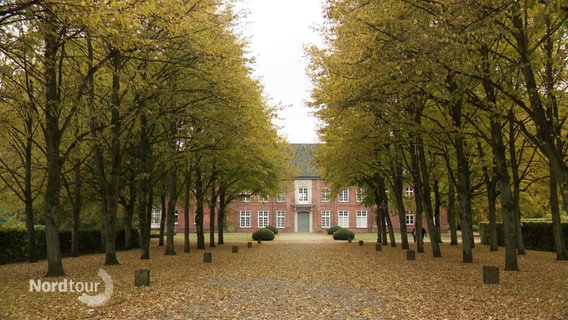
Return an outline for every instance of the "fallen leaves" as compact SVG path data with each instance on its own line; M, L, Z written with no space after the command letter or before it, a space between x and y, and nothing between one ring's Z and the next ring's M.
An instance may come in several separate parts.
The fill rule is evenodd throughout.
M0 319L115 319L411 319L568 319L568 261L555 261L553 253L529 251L527 255L519 257L520 272L502 272L503 252L491 252L480 244L474 252L474 264L461 264L461 248L442 245L443 258L432 258L428 251L417 255L415 261L407 261L405 253L399 248L383 247L382 251L376 252L373 242L360 247L357 243L338 242L327 238L315 242L282 241L266 242L246 249L246 242L234 242L206 250L213 253L213 263L203 263L203 251L195 250L188 254L181 253L176 256L163 256L163 248L153 246L150 260L139 260L139 251L118 252L119 266L103 266L104 255L98 254L64 259L66 278L81 281L101 281L97 277L98 268L102 268L110 274L114 283L114 293L108 303L101 307L91 308L78 301L78 294L29 292L29 279L41 279L46 269L45 261L34 264L14 264L0 266ZM482 283L482 265L500 266L500 285L486 285ZM134 272L139 269L150 269L150 287L134 287ZM236 254L232 252L232 245L239 245L241 250ZM181 240L176 252L183 252Z

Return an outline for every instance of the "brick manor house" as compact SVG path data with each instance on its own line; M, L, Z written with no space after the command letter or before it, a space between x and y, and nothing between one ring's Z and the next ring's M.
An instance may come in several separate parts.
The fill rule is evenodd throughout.
M245 196L235 200L229 207L227 211L227 231L250 232L271 225L276 227L282 232L325 232L327 228L337 225L347 228L355 232L376 232L375 207L366 207L363 202L364 195L361 189L356 186L352 186L343 190L332 198L330 186L322 179L312 161L313 157L312 151L316 148L317 144L291 144L295 152L292 163L297 169L298 175L292 180L286 191L273 198L264 197L255 195ZM406 223L410 231L413 227L415 218L412 186L407 186L404 191L407 201ZM180 206L176 213L176 231L184 232L183 210ZM397 208L390 208L391 214L391 221L396 232L400 230L399 220L395 213ZM152 215L152 229L159 228L160 210L155 210ZM204 220L205 230L209 225L208 210L206 208ZM442 216L443 225L448 221ZM189 227L194 230L193 224Z

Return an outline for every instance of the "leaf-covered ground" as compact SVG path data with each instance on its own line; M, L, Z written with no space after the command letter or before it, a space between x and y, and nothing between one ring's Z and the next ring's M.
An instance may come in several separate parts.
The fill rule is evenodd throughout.
M0 265L0 319L481 319L568 319L568 261L556 261L554 253L530 251L519 259L521 272L504 272L504 251L490 253L486 246L478 245L474 252L474 264L461 263L461 248L442 245L442 258L432 258L428 248L413 261L406 260L406 252L398 248L383 247L382 251L376 252L374 243L367 242L361 247L356 240L352 243L334 241L323 234L298 241L283 233L272 242L255 243L249 249L244 241L236 241L203 251L192 248L192 253L184 254L180 236L176 256L163 256L164 249L153 244L151 261L138 260L140 251L118 252L119 266L103 266L104 255L98 254L63 259L67 278L76 281L101 281L97 274L100 267L111 275L115 290L110 300L102 307L89 307L78 300L79 293L58 293L30 292L30 279L55 280L42 277L46 270L46 262ZM500 285L484 285L482 279L483 265L499 266ZM134 287L134 272L139 269L150 269L150 287ZM203 263L204 251L212 252L213 263ZM232 253L232 245L239 245L238 253Z

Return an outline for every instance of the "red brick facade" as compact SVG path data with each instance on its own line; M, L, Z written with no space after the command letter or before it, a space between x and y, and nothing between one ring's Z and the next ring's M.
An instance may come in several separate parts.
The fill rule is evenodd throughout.
M362 201L365 195L360 193L358 187L352 186L336 195L331 194L331 189L317 173L316 168L311 164L313 145L292 145L297 149L293 162L299 172L295 179L291 181L289 187L277 197L264 198L254 195L235 200L227 210L226 231L249 232L269 225L277 227L281 232L325 232L326 228L337 225L347 228L355 232L363 232L376 231L376 206L366 207ZM412 230L415 222L413 188L409 186L405 190L405 204L407 212L406 219L408 230ZM178 206L178 213L176 221L176 232L183 232L185 224L182 207ZM400 231L400 224L395 208L391 206L391 222L395 231ZM440 221L442 230L448 230L446 211L442 210ZM206 206L204 217L204 229L209 231L209 210ZM159 214L154 214L153 218L152 229L159 228ZM195 230L194 211L190 209L190 230ZM425 219L422 224L426 226Z
M330 196L322 198L322 193L329 190L322 180L294 180L290 189L285 192L285 197L270 198L263 201L256 196L252 196L249 203L239 200L233 203L227 218L227 225L229 230L243 231L254 230L266 226L266 224L274 226L284 232L325 232L325 229L335 225L341 225L354 231L368 232L374 222L374 209L366 206L356 199L358 188L353 187L349 188L346 201L339 202L338 196Z

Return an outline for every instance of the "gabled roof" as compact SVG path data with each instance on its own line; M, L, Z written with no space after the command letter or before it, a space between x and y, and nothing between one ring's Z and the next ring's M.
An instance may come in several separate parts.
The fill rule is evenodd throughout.
M321 176L319 175L313 162L313 152L317 146L317 144L290 144L294 150L294 156L292 160L292 165L296 167L297 173L296 179L321 179Z

